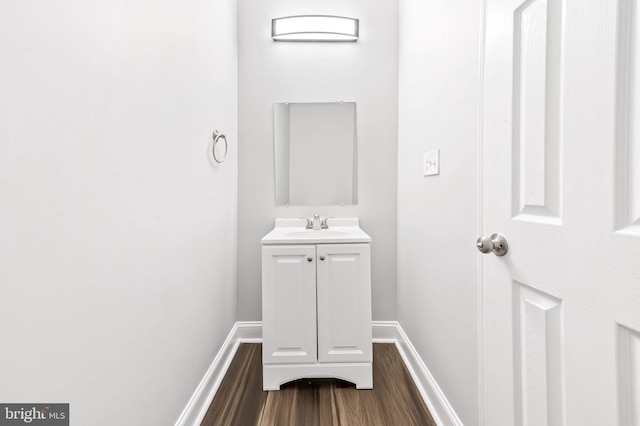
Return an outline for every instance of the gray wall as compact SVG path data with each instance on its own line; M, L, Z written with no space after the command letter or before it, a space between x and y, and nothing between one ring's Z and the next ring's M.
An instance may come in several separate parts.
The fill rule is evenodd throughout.
M272 229L275 217L310 216L317 211L322 216L361 217L361 227L372 236L373 318L377 320L396 319L396 211L397 195L398 3L394 0L379 0L373 6L370 0L238 0L239 50L239 130L238 269L238 320L261 320L261 272L260 239ZM292 207L274 206L273 102L341 101L357 101L359 194L357 206ZM322 14L350 16L360 19L360 40L355 43L274 43L270 37L271 18L298 14Z
M166 425L175 422L211 363L235 321L237 167L236 0L194 0L189 2L107 1L0 1L0 243L0 402L69 402L73 425ZM213 128L228 134L231 148L227 162L213 167L206 154Z
M477 195L479 52L481 1L455 0L400 0L400 67L398 209L398 314L400 323L464 424L478 425L478 326L477 251L474 244L477 237ZM440 176L422 177L422 156L425 151L440 148Z

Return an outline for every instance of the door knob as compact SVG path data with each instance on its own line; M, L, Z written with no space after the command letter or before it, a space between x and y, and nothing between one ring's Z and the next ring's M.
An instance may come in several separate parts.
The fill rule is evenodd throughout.
M486 254L492 252L499 257L504 256L508 251L508 244L506 238L502 235L498 233L493 233L490 237L482 236L477 239L476 245L479 251Z

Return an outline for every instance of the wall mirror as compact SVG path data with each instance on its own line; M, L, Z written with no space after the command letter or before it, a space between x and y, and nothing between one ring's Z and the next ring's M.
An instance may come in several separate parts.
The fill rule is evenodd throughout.
M357 204L357 159L356 126L356 102L339 102L335 103L274 103L275 178L275 197L276 205L338 205Z

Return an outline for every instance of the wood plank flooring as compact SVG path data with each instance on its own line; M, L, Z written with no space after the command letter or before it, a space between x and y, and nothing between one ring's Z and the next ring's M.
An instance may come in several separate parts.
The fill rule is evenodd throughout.
M368 425L392 426L399 425L436 426L394 344L373 344L374 390L356 390L353 384L333 379L309 379L292 382L283 386L280 391L262 391L261 344L241 344L231 364L201 425L205 426L218 425L260 426L285 425Z

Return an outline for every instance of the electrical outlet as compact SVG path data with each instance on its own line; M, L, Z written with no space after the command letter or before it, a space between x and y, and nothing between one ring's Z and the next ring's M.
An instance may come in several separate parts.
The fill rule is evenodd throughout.
M423 153L423 175L426 176L439 175L439 149L438 149Z

